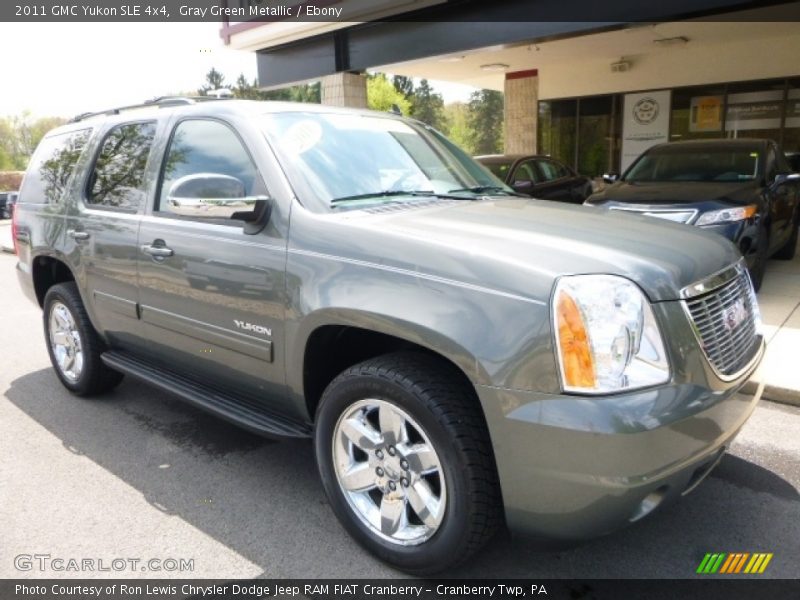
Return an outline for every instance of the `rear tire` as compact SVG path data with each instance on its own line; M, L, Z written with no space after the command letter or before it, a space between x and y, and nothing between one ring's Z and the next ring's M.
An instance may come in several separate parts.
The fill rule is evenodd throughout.
M51 362L62 384L71 392L77 395L86 396L102 393L112 389L121 382L123 375L108 368L99 358L106 347L90 322L75 282L67 282L54 285L45 294L43 317L46 342Z
M460 563L483 546L494 535L501 521L501 499L492 449L485 421L473 389L450 366L418 353L395 353L368 360L343 371L326 389L318 407L315 431L315 452L322 481L333 511L347 531L362 545L388 563L414 575L431 574ZM354 482L350 477L363 471L364 478Z

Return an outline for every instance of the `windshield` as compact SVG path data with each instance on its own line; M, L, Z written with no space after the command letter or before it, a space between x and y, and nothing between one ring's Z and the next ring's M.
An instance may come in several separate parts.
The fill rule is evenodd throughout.
M488 168L495 176L504 181L506 180L509 171L512 165L512 162L483 162L484 166Z
M760 153L749 148L680 148L667 146L647 152L637 161L626 174L623 179L628 182L735 182L755 180L758 176L760 161Z
M279 158L303 204L312 210L322 211L345 208L357 208L380 203L419 201L421 196L445 195L469 200L488 193L513 194L511 190L438 132L422 125L379 115L304 112L269 113L262 117L263 129Z

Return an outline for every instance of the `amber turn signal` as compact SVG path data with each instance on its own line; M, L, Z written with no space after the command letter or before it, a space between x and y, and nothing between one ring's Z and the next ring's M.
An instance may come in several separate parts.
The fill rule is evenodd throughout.
M581 313L573 298L562 289L558 294L557 303L557 324L564 381L568 387L593 389L596 385L595 370L588 337Z

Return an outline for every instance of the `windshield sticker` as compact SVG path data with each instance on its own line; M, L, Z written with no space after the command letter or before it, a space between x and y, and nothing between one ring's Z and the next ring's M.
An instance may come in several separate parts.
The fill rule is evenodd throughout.
M322 129L319 123L309 119L300 121L291 125L282 136L280 144L287 152L296 155L303 154L318 144L322 137Z

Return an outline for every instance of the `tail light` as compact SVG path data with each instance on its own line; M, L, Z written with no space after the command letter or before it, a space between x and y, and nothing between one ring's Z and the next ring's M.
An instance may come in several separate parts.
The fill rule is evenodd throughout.
M17 223L17 215L16 204L11 206L12 219L11 230L11 235L15 254L19 255L18 243L17 238L17 232L18 228Z

